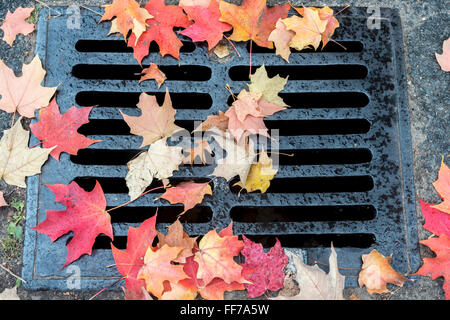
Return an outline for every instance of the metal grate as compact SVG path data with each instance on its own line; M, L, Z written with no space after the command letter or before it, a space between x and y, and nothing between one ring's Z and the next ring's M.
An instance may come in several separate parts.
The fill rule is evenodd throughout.
M410 138L403 58L402 33L399 16L395 10L382 9L380 29L368 30L366 8L349 8L340 15L340 26L333 37L346 47L347 51L330 42L323 52L304 51L292 53L288 65L271 50L253 46L253 63L256 68L264 63L270 76L277 74L290 78L281 96L291 108L270 117L266 122L268 129L280 129L280 151L295 153L295 157L280 157L280 168L267 193L236 194L237 190L223 179L214 179L214 195L183 216L184 227L190 235L201 235L214 228L224 228L233 219L235 232L272 247L277 236L285 248L304 248L309 264L317 260L328 263L330 241L334 243L342 268L360 268L362 255L374 248L386 255L393 253L395 269L403 273L415 271L419 265ZM136 105L140 92L156 94L161 103L165 89L158 90L153 80L138 84L136 73L141 70L122 38L107 37L109 23L98 24L98 16L82 10L81 29L66 28L67 15L48 19L44 10L38 25L37 51L47 71L46 86L60 84L57 97L62 113L75 103L79 106L99 105L91 112L91 122L80 129L81 133L104 141L79 152L78 156L62 155L59 163L52 159L44 166L42 175L28 178L27 226L32 227L44 219L46 210L58 210L62 208L45 184L68 183L74 180L89 191L99 179L106 194L108 206L113 207L129 200L124 178L127 172L126 164L139 150L140 138L132 135L119 113L119 108L131 115L139 115ZM231 102L229 92L223 86L228 83L233 92L239 92L248 82L249 51L246 44L236 44L243 58L235 57L223 65L210 60L205 44L195 45L183 38L184 45L181 51L181 66L172 58L161 59L161 69L169 77L165 84L171 93L178 125L193 130L194 122L226 108L226 101ZM47 236L26 229L23 276L29 289L54 289L67 290L67 279L76 269L59 270L65 262L68 234L52 244ZM125 249L128 226L136 226L159 210L157 227L161 230L175 219L181 209L162 200L153 202L158 193L153 193L111 213L115 235L114 245ZM114 263L107 238L98 237L91 257L86 255L72 264L80 268L81 289L102 289L119 276L115 268L105 268ZM202 181L213 169L209 166L182 166L172 180L173 184L186 180ZM346 277L346 286L357 286L357 270L340 270ZM156 46L152 46L150 56L143 61L143 65L160 61Z

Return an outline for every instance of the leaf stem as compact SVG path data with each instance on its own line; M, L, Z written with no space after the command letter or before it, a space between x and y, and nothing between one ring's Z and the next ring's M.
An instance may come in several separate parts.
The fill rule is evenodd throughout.
M242 57L241 56L239 52L231 40L225 35L223 35L226 40L228 40L228 41L235 51L237 53L238 57Z
M16 278L25 283L27 283L24 279L18 276L11 271L7 268L3 266L0 263L0 266L1 268L9 273Z
M111 287L118 283L120 281L126 278L126 276L124 276L120 278L113 283L104 288L95 294L90 298L87 300L92 300L101 293Z
M160 186L149 190L143 193L135 199L129 201L125 203L115 207L111 208L105 211L108 212L109 212L125 206L133 202L146 194L150 192L158 189L165 188L164 186Z

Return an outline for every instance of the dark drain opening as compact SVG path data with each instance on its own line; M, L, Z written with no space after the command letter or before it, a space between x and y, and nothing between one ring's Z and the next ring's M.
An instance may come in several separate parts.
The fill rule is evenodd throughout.
M369 98L365 93L359 92L300 92L296 93L279 93L280 96L288 106L292 109L321 108L361 108L367 106L369 102ZM228 105L232 104L234 100L233 96L229 96L228 101Z
M360 233L362 234L296 234L272 235L245 235L246 237L255 242L262 243L263 247L265 248L274 247L277 237L283 247L292 248L306 248L329 247L331 242L333 242L334 247L368 248L376 244L376 237L372 234Z
M139 80L141 77L142 67L138 65L124 65L102 64L77 64L72 69L72 75L77 78L82 79L97 79L120 80ZM166 77L172 81L208 81L211 77L211 69L208 67L200 65L182 65L180 66L161 66L161 71L165 73Z
M240 222L294 222L317 221L363 221L375 219L376 214L376 209L371 205L352 205L350 206L340 205L334 206L281 206L265 207L251 206L245 207L241 206L233 207L230 212L230 216L233 221Z
M337 119L333 120L265 120L266 127L270 130L279 130L278 133L281 136L319 135L350 134L362 134L367 133L370 129L370 123L365 119Z
M122 92L90 91L77 92L75 99L76 103L81 106L113 107L128 108L136 108L141 92ZM170 95L174 109L209 109L212 105L213 101L210 95L205 93L185 92L170 92ZM164 102L165 92L147 92L147 94L156 96L157 101L160 105Z
M80 52L103 52L132 53L133 49L127 46L127 43L123 40L78 40L75 45L75 49ZM180 49L180 52L185 53L193 52L195 49L195 44L190 41L182 41L183 45ZM150 53L159 52L159 46L154 42L152 42L149 51Z
M297 150L288 149L279 151L280 154L275 155L278 159L279 165L328 165L351 164L356 164L369 163L372 159L372 152L368 149L357 149L343 148L341 149L295 149ZM282 154L291 154L294 156L286 156ZM270 149L267 152L270 157L271 154Z
M315 49L306 49L299 51L295 49L291 48L291 53L311 53L330 52L334 53L341 52L346 52L344 53L353 52L362 52L364 47L362 42L358 41L337 41L339 44L330 41L323 49L313 50ZM259 46L253 42L252 47L252 53L275 53L275 48L271 49ZM250 41L247 45L247 51L250 52Z
M290 178L275 178L271 181L270 186L265 193L330 193L353 192L366 192L372 190L374 186L373 180L371 176L336 176L334 177L312 177ZM241 187L232 185L239 181L239 178L234 178L229 182L230 190L234 193L246 193L245 189L241 191Z
M282 77L285 78L289 76L289 80L334 80L357 79L364 79L368 73L367 67L363 65L351 64L344 64L342 65L289 65L265 66L269 77L273 77L278 74ZM234 66L230 68L229 73L231 80L236 81L249 81L249 66ZM252 66L252 74L254 73L259 66Z
M83 189L88 192L92 191L97 181L99 182L105 194L107 193L112 194L127 194L129 190L128 189L125 178L116 178L94 177L78 177L73 180ZM182 182L193 181L199 183L203 183L208 182L212 179L204 178L195 178L191 177L187 178L176 177L172 177L170 181L171 185L176 185ZM151 185L145 191L155 188L164 186L160 180L154 179ZM163 193L164 189L161 188L148 193ZM213 191L214 187L213 184L210 184Z

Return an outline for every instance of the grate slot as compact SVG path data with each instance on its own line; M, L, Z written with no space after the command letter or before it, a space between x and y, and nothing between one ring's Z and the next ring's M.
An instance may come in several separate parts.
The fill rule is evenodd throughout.
M354 52L362 52L364 48L363 42L359 41L337 41L340 45L336 43L332 42L328 42L326 46L318 52L328 53L326 52L334 53L347 52L345 53ZM257 44L253 43L252 46L252 53L259 54L275 54L276 50L258 46ZM313 49L305 49L301 51L291 48L291 53L318 53ZM250 53L250 42L246 46L248 52Z
M128 47L126 42L122 40L78 40L75 45L75 49L79 52L99 52L122 53L133 53L133 49L130 47ZM180 49L180 53L189 53L195 51L195 44L189 41L182 41L183 45ZM159 46L153 41L150 46L149 52L152 53L159 52Z
M279 130L279 136L321 135L348 134L366 134L370 129L370 123L365 119L334 119L332 120L265 120L266 127L270 130Z
M338 64L334 65L271 65L265 66L269 77L273 77L278 74L284 78L289 77L289 81L298 80L337 80L358 79L362 79L366 78L368 74L368 70L366 66L357 64ZM231 80L236 81L249 81L249 66L234 66L230 68L229 73ZM259 66L252 66L252 74L254 73Z
M97 79L120 80L139 80L141 77L142 67L138 65L121 65L99 64L77 64L72 69L72 75L77 78L82 79ZM167 78L173 81L207 81L211 79L211 68L199 65L182 65L180 66L161 66L161 71L165 73Z
M345 148L346 149L283 149L278 152L285 154L291 154L294 156L287 156L281 155L277 156L279 165L287 165L291 166L306 165L328 165L351 164L356 164L369 163L372 159L372 152L368 149ZM270 157L270 149L267 152Z
M76 94L75 99L76 103L81 106L113 107L128 108L136 108L136 106L139 101L139 97L142 92L125 92L103 91L81 91ZM213 101L210 95L206 93L188 92L171 92L170 94L174 109L209 109L212 105ZM157 100L160 105L164 102L165 92L145 92L150 95L155 95Z
M306 177L284 178L278 178L275 176L266 192L267 193L330 193L353 192L366 192L372 190L374 186L373 180L371 176L347 176L325 177ZM229 184L231 192L236 193L246 193L245 189L241 191L241 187L232 185L239 181L239 178L233 178Z

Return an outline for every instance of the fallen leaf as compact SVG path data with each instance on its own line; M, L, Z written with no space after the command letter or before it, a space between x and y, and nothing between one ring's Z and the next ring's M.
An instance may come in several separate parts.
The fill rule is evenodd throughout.
M268 157L267 153L263 150L262 150L259 157L258 162L254 163L251 165L249 173L245 182L240 181L235 184L247 190L247 192L252 192L258 190L262 191L260 193L265 193L270 186L270 182L274 177L278 170L273 169L272 163L272 159Z
M37 138L42 141L43 147L48 148L55 147L50 154L54 159L59 160L61 152L66 152L73 155L77 155L78 150L86 148L93 144L102 140L92 140L78 133L77 130L84 124L89 123L89 117L92 107L77 108L73 105L65 114L61 114L55 97L48 106L39 111L39 121L30 125L30 129Z
M358 281L360 287L365 285L369 294L378 293L390 292L386 286L387 283L391 283L396 285L402 287L404 282L408 280L403 276L392 268L390 264L392 261L392 256L385 257L376 250L374 249L368 254L363 254L362 257L363 264L362 269L359 274Z
M184 157L183 162L184 164L188 164L192 165L198 163L194 160L198 157L199 157L202 164L206 164L207 162L206 153L210 155L212 154L212 151L207 140L197 140L193 143L197 145L197 146L193 148L185 150L183 150L184 153L188 152L189 154Z
M295 254L291 253L292 258L297 271L296 280L299 284L300 292L298 295L290 297L279 296L273 299L278 300L345 300L343 296L343 291L345 284L345 277L338 272L337 255L332 245L329 261L329 273L327 274L321 269L317 265L311 266L304 264Z
M0 141L0 179L4 179L7 184L16 186L26 188L25 177L35 175L41 173L41 167L47 160L49 155L54 148L46 149L38 147L30 148L28 147L29 135L29 131L24 130L21 123L21 118L19 118L11 129L5 130L3 136Z
M189 19L194 21L194 24L189 26L184 30L179 33L190 38L195 42L207 41L209 50L210 50L219 43L219 41L223 39L223 33L232 29L232 26L219 20L221 16L219 9L219 2L216 0L212 0L207 8L200 6L189 6L183 7L189 18Z
M268 130L263 120L263 117L257 117L249 115L242 121L239 120L237 112L235 106L231 106L225 113L229 120L228 125L228 129L236 141L240 141L245 134L263 135L264 136L269 137Z
M275 244L268 253L264 252L262 244L253 242L244 236L243 235L244 247L241 252L245 258L245 262L242 266L243 268L242 273L245 279L251 282L250 284L244 284L244 286L248 291L248 296L251 298L262 296L267 290L275 291L279 290L283 287L285 276L283 268L288 264L289 260L284 251L278 239Z
M191 23L181 7L176 5L165 5L164 0L151 0L145 5L145 9L154 17L146 21L148 26L145 32L138 38L132 34L129 39L129 46L133 47L134 51L134 56L140 64L142 59L148 55L151 42L154 41L158 44L161 56L164 56L168 54L179 60L179 51L183 44L178 38L172 29L175 27L187 28Z
M220 8L221 16L220 21L226 22L233 26L233 32L229 39L235 41L245 41L252 40L258 45L262 47L273 48L273 43L267 39L274 28L275 30L275 25L279 18L283 18L287 17L290 8L290 4L276 5L270 8L266 7L266 0L243 0L242 5L238 6L224 1L220 1Z
M431 207L450 214L450 170L445 164L442 157L441 166L438 175L438 179L432 184L440 196L444 201L439 204L430 206Z
M274 29L271 33L268 38L269 41L273 41L276 49L276 54L281 56L285 61L289 62L289 57L291 52L290 47L290 43L292 39L295 35L295 32L287 30L284 24L280 18L276 24Z
M422 226L427 230L438 236L443 235L443 234L450 238L450 215L437 209L433 208L431 204L424 202L420 199L419 200L421 207L422 214L425 219L425 224Z
M183 269L183 265L175 265L170 262L175 260L183 249L183 247L171 247L166 244L154 252L151 247L147 249L144 259L144 264L138 274L138 279L144 279L146 284L146 290L155 296L160 299L164 290L164 281L168 281L171 283L176 283L181 280L187 278L187 276Z
M227 44L219 42L214 48L213 51L217 57L222 59L223 58L229 56L231 52L230 48Z
M450 38L444 41L443 42L443 53L441 54L435 53L436 58L440 66L443 71L450 72Z
M8 206L8 205L4 198L4 194L1 190L0 192L0 207L7 206Z
M146 10L140 7L140 4L134 0L114 0L111 4L105 6L105 12L101 18L100 22L110 20L115 17L113 25L109 33L113 33L118 31L123 35L126 41L129 31L131 30L133 35L135 35L135 39L138 39L146 29L146 20L152 18L152 15Z
M20 298L17 294L17 287L12 287L14 288L5 288L0 294L0 301L5 301L20 300Z
M122 287L125 297L125 300L154 300L146 290L144 286L142 286L138 289L137 293L136 291L132 291Z
M179 2L179 6L185 7L190 6L199 6L207 8L212 0L180 0ZM213 0L216 1L218 0Z
M134 200L138 198L152 182L155 177L161 180L167 179L172 176L174 170L177 170L179 165L183 159L182 148L175 146L168 146L165 139L160 139L152 144L147 152L142 153L136 158L132 160L128 163L128 172L125 178L131 200Z
M184 129L174 124L176 111L172 106L172 102L167 88L164 102L161 108L158 104L155 96L144 93L141 94L137 106L141 111L142 113L140 117L128 116L120 111L125 121L129 125L132 134L138 135L143 137L143 141L140 148L149 145L162 138L170 137L175 132Z
M274 114L275 113L286 109L275 104L267 101L262 98L264 92L249 92L244 89L237 95L237 100L234 101L232 105L235 109L236 115L239 121L244 122L247 116L250 115L254 117L266 117Z
M18 7L12 14L8 9L8 11L2 25L1 24L0 29L4 31L3 40L11 46L16 38L18 34L28 35L30 33L34 31L34 24L24 21L30 16L34 9L35 8L28 8Z
M327 20L321 20L317 11L307 7L303 11L303 17L296 16L292 16L285 19L281 20L285 25L287 30L295 31L295 35L290 42L290 46L300 51L311 46L317 49L322 39L322 33L324 33L326 29L328 22Z
M186 258L187 258L193 255L193 251L197 246L196 241L198 237L190 238L188 234L184 231L181 223L178 218L175 222L168 227L167 236L160 232L158 232L158 247L160 248L166 244L172 247L183 247L183 249L178 256L174 261L181 263L186 263Z
M229 120L227 116L221 111L219 111L219 115L211 115L207 117L205 121L200 124L193 132L200 131L208 131L214 127L224 132L228 129L228 122Z
M63 268L79 258L83 254L91 254L93 245L96 237L100 234L104 234L113 240L113 232L110 215L106 212L106 200L102 189L97 180L94 189L90 192L84 191L76 182L72 182L68 185L57 184L47 186L55 195L56 201L66 206L66 209L61 211L47 211L45 220L41 222L35 227L31 228L38 232L48 235L53 242L63 235L73 231L73 237L67 245L68 255Z
M125 277L125 282L126 288L125 295L127 300L146 300L146 291L141 289L145 286L145 281L141 279L138 279L138 274L141 268L144 264L144 257L148 248L151 247L157 232L156 227L155 229L157 214L146 220L137 228L129 227L128 232L126 250L119 250L111 243L112 252L117 270Z
M181 215L188 211L196 205L202 202L205 195L212 195L212 191L211 187L208 182L206 183L182 182L176 186L168 188L164 194L160 198L164 199L168 201L172 204L179 203L184 203L184 210L179 214Z
M433 258L424 258L423 261L424 262L422 266L414 275L430 276L432 280L434 280L439 277L444 277L444 282L443 287L445 294L446 300L450 300L450 238L444 234L439 237L435 237L420 241L418 242L429 247L437 256Z
M197 297L198 293L197 292L197 288L195 288L187 287L182 284L181 284L183 280L181 280L177 283L170 283L170 290L165 291L162 295L161 300L193 300Z
M262 93L260 99L261 99L274 104L280 107L288 107L279 95L279 92L283 90L288 80L289 77L283 78L278 75L271 78L269 77L264 64L256 70L255 73L250 76L251 83L248 86L250 92L257 93Z
M361 300L361 299L357 297L353 292L349 297L349 300Z
M47 106L57 87L44 87L40 85L45 76L46 72L42 67L39 57L35 56L30 64L24 64L22 70L22 76L16 77L13 70L9 68L0 60L0 94L2 97L0 100L0 109L10 113L18 112L21 115L28 118L35 118L34 111Z
M158 83L158 90L163 83L164 83L167 78L165 74L160 70L156 64L152 63L151 64L148 68L142 70L143 75L141 77L139 81L139 83L146 80L153 79Z

